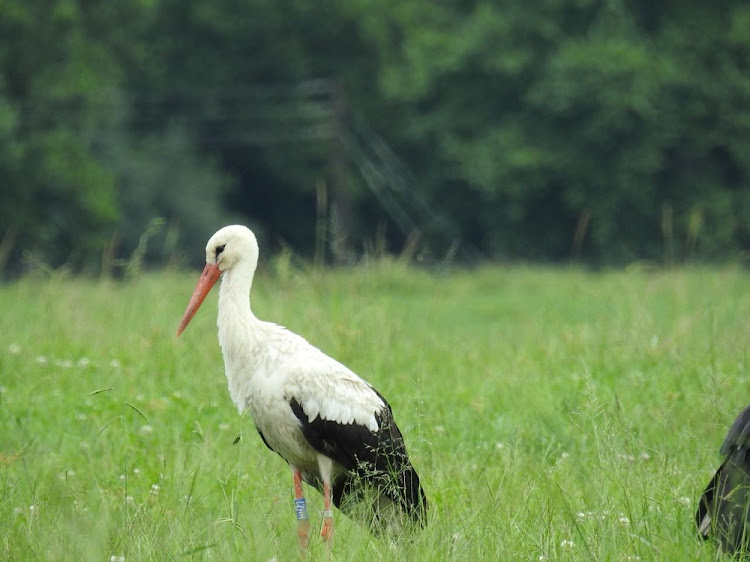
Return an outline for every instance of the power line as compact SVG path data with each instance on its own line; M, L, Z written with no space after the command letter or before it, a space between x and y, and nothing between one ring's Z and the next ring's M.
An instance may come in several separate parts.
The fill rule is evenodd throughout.
M104 93L97 99L71 98L63 100L53 98L28 100L15 105L26 118L45 117L53 113L69 122L85 117L90 120L92 110L101 112L104 121L110 115L109 124L86 129L99 143L123 138L123 133L137 136L152 134L177 123L197 133L199 145L219 148L249 146L264 148L324 143L339 143L347 159L391 220L407 237L414 231L439 231L454 244L461 241L460 229L456 222L434 208L427 200L416 178L383 137L378 134L362 116L343 116L336 109L340 91L335 81L327 79L314 79L294 85L280 83L239 87L197 86L179 86L129 97Z

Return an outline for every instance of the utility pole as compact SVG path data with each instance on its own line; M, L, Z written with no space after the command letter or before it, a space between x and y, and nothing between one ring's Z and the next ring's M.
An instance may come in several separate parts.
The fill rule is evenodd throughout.
M336 228L329 238L334 260L341 262L347 260L350 253L349 243L353 218L353 208L348 169L346 110L346 103L345 94L340 82L334 78L332 84L331 99L333 107L333 130L331 138L330 157L331 191L332 207L330 215L331 219L336 221Z

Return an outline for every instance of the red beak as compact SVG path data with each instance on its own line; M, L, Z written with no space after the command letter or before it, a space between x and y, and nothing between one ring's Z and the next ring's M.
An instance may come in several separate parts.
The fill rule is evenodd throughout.
M177 337L182 333L194 316L215 283L221 275L221 271L216 264L207 264L204 269L191 297L188 305L183 316L177 332Z

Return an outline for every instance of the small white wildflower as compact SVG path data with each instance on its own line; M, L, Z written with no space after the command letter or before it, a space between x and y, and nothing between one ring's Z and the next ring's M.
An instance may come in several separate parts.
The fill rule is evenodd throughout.
M125 474L121 474L120 473L119 478L121 481L125 481L127 477L126 476Z
M686 496L681 496L678 501L685 506L691 506L692 503L690 498Z
M503 449L505 446L506 445L502 442L496 442L495 446L497 450Z
M127 496L126 497L126 502L129 503L134 503L135 500L134 500L133 496L129 495Z
M114 359L110 361L109 366L114 369L116 369L120 368L121 365L119 361L120 360Z
M31 504L29 507L29 511L33 514L39 513L38 512L39 508L38 505L34 504Z
M640 456L641 460L646 461L650 460L650 454L647 452L642 452Z
M221 423L219 426L219 430L224 431L226 431L230 429L230 425L226 423Z
M565 452L562 452L560 456L560 460L564 460L568 458L570 456L569 453L564 451Z
M434 429L436 433L443 433L445 429L444 426L440 425L436 425Z
M571 540L564 540L560 542L560 547L566 549L571 549L575 546L573 541Z
M626 558L627 561L639 561L642 559L637 555L628 555Z
M452 540L455 544L457 542L461 539L461 535L459 532L455 532L452 536Z
M152 493L158 493L160 489L160 486L157 484L152 484L151 489Z
M141 474L141 470L139 468L135 468L134 467L133 472L136 476Z
M618 520L621 525L625 527L629 526L630 525L630 521L628 517L624 516L621 516Z
M110 562L125 562L125 557L122 555L112 555L110 558Z
M58 360L55 362L55 366L66 369L70 368L74 365L73 364L72 360L67 359L65 360Z
M250 475L246 473L244 473L240 476L240 480L242 481L246 481L250 479Z
M541 560L546 560L546 558L542 553L540 556L539 554L538 560L543 561Z
M580 512L577 514L577 518L580 520L582 520L586 518L586 513L582 512Z
M143 434L149 434L153 432L153 427L150 425L141 425L139 432Z
M79 359L77 363L78 367L85 368L89 366L91 362L90 361L87 357L83 357Z
M8 349L10 353L15 355L20 354L21 350L21 348L18 344L14 343L11 343Z
M38 364L46 364L48 363L48 359L46 356L42 355L38 356L35 359Z

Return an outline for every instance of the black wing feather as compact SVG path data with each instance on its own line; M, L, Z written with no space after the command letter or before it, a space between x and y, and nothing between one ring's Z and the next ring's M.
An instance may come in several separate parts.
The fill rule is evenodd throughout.
M317 417L310 422L299 401L290 399L291 409L301 423L303 434L313 448L332 459L347 470L348 474L332 482L332 500L337 507L347 512L346 506L366 497L363 485L368 486L389 499L416 524L424 525L427 506L427 501L418 476L409 459L401 433L394 421L391 409L387 402L379 395L386 406L376 415L379 429L374 432L365 426L356 423L344 424ZM314 477L311 483L320 489L320 481Z
M729 455L731 451L740 447L750 448L750 406L747 406L740 414L733 423L721 447L720 451L722 455Z
M696 516L696 523L702 538L714 538L724 551L734 553L741 552L750 553L750 527L747 522L750 505L750 406L736 418L720 450L725 459L707 486L700 500Z
M260 430L256 428L263 442L267 448L273 452L276 452L270 445L263 434Z

